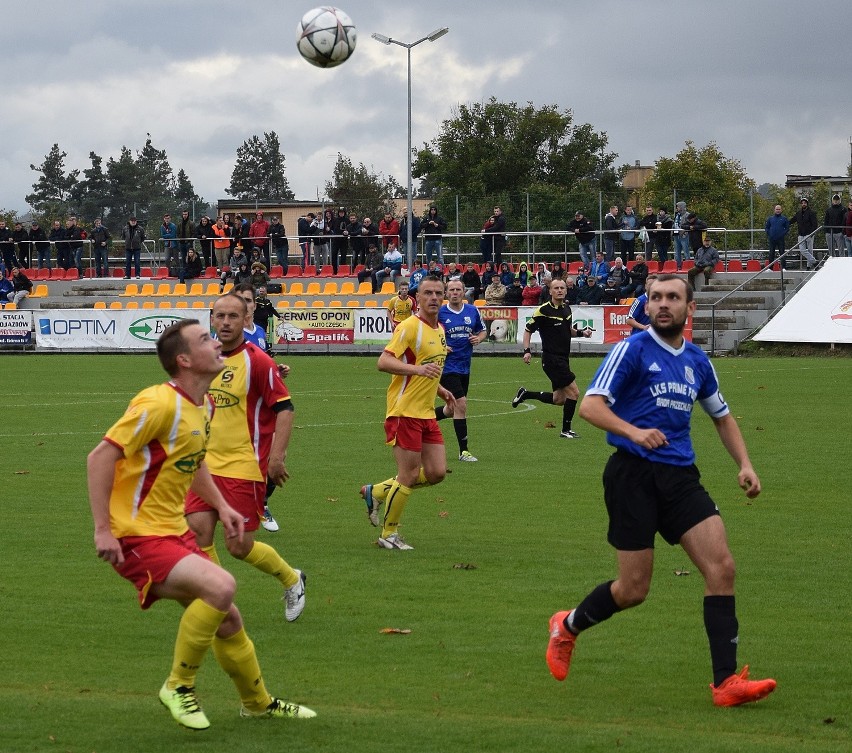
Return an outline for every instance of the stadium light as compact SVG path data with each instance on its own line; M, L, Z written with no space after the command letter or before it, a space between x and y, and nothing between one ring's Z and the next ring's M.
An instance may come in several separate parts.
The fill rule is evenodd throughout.
M412 231L413 216L412 205L413 194L412 183L412 100L411 49L416 46L426 41L433 42L440 38L449 32L449 27L443 27L436 30L412 43L406 43L378 33L373 33L371 37L382 44L389 45L394 44L407 49L407 75L408 123L407 158L407 179L406 252L409 269L413 264L414 255Z

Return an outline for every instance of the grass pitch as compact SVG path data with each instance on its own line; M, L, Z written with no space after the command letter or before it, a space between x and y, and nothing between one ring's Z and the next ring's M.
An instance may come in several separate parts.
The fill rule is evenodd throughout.
M519 384L543 390L548 385L537 360L528 368L518 359L475 359L470 400L470 448L481 462L459 464L451 423L443 423L451 473L442 485L413 493L402 530L415 552L378 550L357 492L362 483L386 479L395 468L381 431L387 378L375 370L375 358L291 357L290 387L298 413L288 463L292 478L272 499L282 532L259 535L309 575L306 610L296 623L285 623L278 585L241 562L225 560L239 582L238 600L271 692L317 709L318 719L303 722L241 721L232 685L209 656L199 676L199 694L213 727L204 733L180 729L158 703L156 692L167 673L180 608L164 601L142 614L132 588L95 557L85 483L85 456L138 390L164 377L151 356L25 356L0 356L8 404L0 430L2 466L0 617L3 663L0 703L0 750L5 751L342 751L721 751L812 752L849 751L852 706L848 603L850 590L849 441L849 361L809 359L719 359L715 363L724 391L742 427L765 492L750 503L736 486L736 472L706 416L697 411L694 434L703 480L723 512L737 564L741 663L750 662L754 676L775 676L780 688L764 702L748 707L718 710L711 705L709 656L701 618L702 580L680 549L660 543L649 602L582 635L567 682L553 681L543 659L550 613L573 606L593 585L614 575L614 556L606 542L600 475L609 451L601 432L577 420L580 441L559 440L560 409L535 403L512 410L509 403ZM581 387L588 383L599 359L574 360ZM382 634L387 627L412 630L408 635Z

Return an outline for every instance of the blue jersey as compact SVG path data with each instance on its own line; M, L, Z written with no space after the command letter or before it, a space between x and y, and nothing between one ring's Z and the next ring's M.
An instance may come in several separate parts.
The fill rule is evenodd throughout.
M254 329L251 331L244 327L244 339L265 351L267 350L266 331L261 327L257 325L254 325Z
M629 310L628 317L633 319L639 323L645 325L650 325L650 319L645 310L645 306L647 302L647 294L643 293L634 301ZM640 329L632 328L631 336L643 331Z
M473 346L469 341L469 337L484 330L484 326L478 310L474 305L464 303L460 312L455 312L446 304L440 308L438 319L446 331L447 345L451 349L446 358L443 373L470 374Z
M680 348L675 349L663 342L653 330L648 330L615 345L600 366L586 394L604 396L610 408L618 417L635 426L644 429L657 428L665 434L668 444L653 450L646 449L625 438L608 432L607 440L610 445L653 461L680 466L690 466L695 460L690 434L690 418L696 400L711 417L720 418L728 414L729 409L720 392L715 371L708 357L700 348L685 340Z

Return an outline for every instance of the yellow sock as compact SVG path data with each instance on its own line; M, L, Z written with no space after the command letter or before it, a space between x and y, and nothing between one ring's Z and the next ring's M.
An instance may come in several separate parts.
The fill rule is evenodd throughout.
M229 676L237 689L242 702L250 711L262 711L270 704L272 699L265 686L257 658L254 645L242 627L237 633L226 638L216 637L212 644L213 653L218 663Z
M216 632L228 613L218 610L199 599L194 599L185 610L180 622L175 644L173 662L167 685L171 690L179 686L194 687L197 671L205 654L210 647Z
M418 477L414 484L412 484L412 489L425 487L433 485L426 479L424 470L421 465Z
M291 566L280 556L274 548L262 542L255 541L252 549L244 559L244 561L264 573L269 574L278 579L285 588L290 588L298 582L298 576Z
M390 489L396 480L396 476L381 482L373 485L372 495L376 499L382 502L385 502Z
M221 567L221 563L219 559L215 544L216 543L211 543L208 547L199 547L209 558L213 562Z
M406 504L411 493L411 489L400 484L398 481L394 481L386 500L386 508L383 522L382 539L396 532L403 512Z

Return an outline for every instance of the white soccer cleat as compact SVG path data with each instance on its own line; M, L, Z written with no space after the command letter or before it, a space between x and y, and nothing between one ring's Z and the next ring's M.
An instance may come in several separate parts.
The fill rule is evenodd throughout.
M459 456L459 460L463 462L478 462L478 459L474 456L467 450L463 450Z
M263 515L261 517L261 524L264 529L270 532L275 532L279 531L279 526L268 507L265 507Z
M398 533L393 533L385 537L380 537L377 542L379 546L387 549L406 550L413 550L414 548L403 540Z
M297 569L295 571L298 577L297 583L285 590L283 598L285 605L285 617L288 622L293 622L300 616L305 606L305 590L306 574Z
M560 438L573 439L578 439L580 435L571 430L567 430L560 433Z

